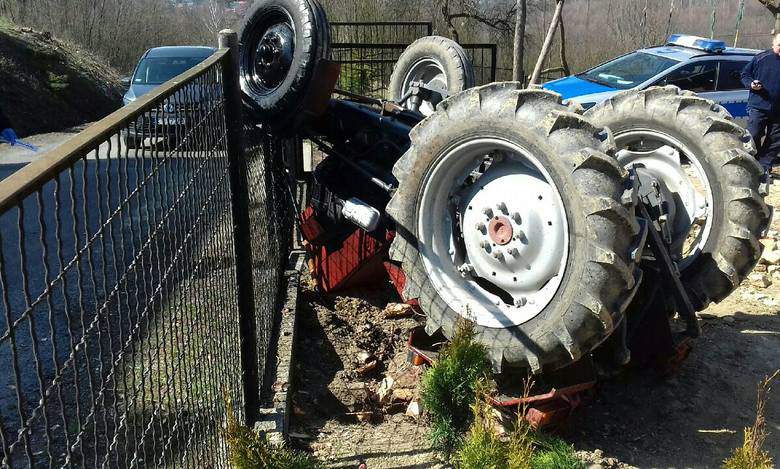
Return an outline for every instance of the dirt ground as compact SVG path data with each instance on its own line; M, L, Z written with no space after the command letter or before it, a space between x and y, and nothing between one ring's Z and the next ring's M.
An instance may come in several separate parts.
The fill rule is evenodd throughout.
M726 300L700 313L702 336L694 342L692 353L677 373L663 380L651 372L630 372L599 384L594 400L576 413L560 435L575 446L591 467L718 467L731 449L741 444L743 428L750 425L755 417L756 384L780 366L780 273L761 272L773 283L766 287L758 277L746 282ZM406 414L410 402L417 402L413 383L421 372L406 362L406 341L410 332L423 318L386 319L385 305L399 300L390 287L382 286L379 292L352 297L323 297L309 284L302 293L295 390L293 397L292 438L295 445L313 452L331 467L355 467L364 462L368 468L391 467L440 467L448 465L427 445L425 421ZM780 384L767 405L767 427L771 433L765 446L776 461L780 461ZM400 377L394 388L397 395L381 398L384 376ZM780 208L780 185L774 185L768 202ZM770 235L780 241L780 217L775 217Z

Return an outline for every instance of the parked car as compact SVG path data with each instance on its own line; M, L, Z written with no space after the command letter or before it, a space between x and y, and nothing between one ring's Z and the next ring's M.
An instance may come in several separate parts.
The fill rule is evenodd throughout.
M638 50L616 58L579 74L546 83L543 87L561 94L563 98L578 102L587 109L623 90L640 90L653 86L674 85L685 90L693 91L724 106L743 125L747 118L747 103L749 93L740 81L741 71L759 50L727 47L725 42L686 35L671 35L665 45Z
M183 73L202 62L216 51L216 48L201 46L165 46L150 49L146 51L139 61L132 76L126 81L129 87L123 98L124 104L127 105L171 79ZM156 140L163 139L171 140L176 133L177 127L185 124L185 116L177 113L176 105L166 102L164 116L143 116L124 133L124 140L128 148L134 148L148 142L154 134Z

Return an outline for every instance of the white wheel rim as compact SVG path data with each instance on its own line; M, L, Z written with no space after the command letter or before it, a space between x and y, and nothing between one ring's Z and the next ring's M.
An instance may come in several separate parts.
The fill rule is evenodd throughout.
M444 152L424 181L424 189L419 203L417 224L419 248L427 274L440 297L456 312L484 327L503 328L519 325L533 319L549 304L562 282L568 256L569 236L567 219L562 199L548 172L530 152L516 144L497 137L485 137L464 142ZM478 173L483 160L491 162L484 173Z
M713 226L713 193L710 182L697 156L684 144L670 135L658 131L646 129L638 129L615 135L617 147L623 149L618 152L618 159L625 167L642 166L641 170L662 181L682 207L673 207L676 215L672 221L672 253L677 258L680 269L685 269L701 254L711 234ZM640 150L625 150L631 143L638 143L656 149ZM696 233L692 233L694 226L700 226ZM691 166L684 165L683 158L689 162Z
M444 90L448 90L448 80L442 64L438 61L432 58L422 58L412 65L404 78L403 83L401 97L411 90L413 83L421 82ZM419 112L427 117L435 112L436 103L424 99L419 106Z

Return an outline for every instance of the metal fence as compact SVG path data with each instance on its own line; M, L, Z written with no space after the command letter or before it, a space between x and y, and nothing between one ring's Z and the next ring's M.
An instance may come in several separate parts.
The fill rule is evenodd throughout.
M337 84L338 88L350 92L378 98L390 98L387 94L394 65L408 44L335 43L332 47L333 60L341 64L341 73ZM495 44L462 44L474 67L478 86L496 81L496 61L497 49Z
M110 116L0 181L0 369L0 441L3 467L65 466L116 467L177 466L226 466L227 451L223 430L230 404L238 421L252 423L261 391L260 384L291 237L284 169L278 156L288 143L274 140L253 127L241 128L235 36L222 36L220 50L202 64ZM5 174L17 168L1 167Z
M399 57L409 44L418 38L432 34L432 22L375 22L371 23L332 23L333 44L332 49L333 60L341 64L341 73L337 88L354 93L380 98L388 98L387 93L393 68ZM478 86L496 81L497 49L496 44L462 44L474 67Z
M384 44L409 44L421 37L433 35L433 22L330 22L332 42L336 44L345 43Z

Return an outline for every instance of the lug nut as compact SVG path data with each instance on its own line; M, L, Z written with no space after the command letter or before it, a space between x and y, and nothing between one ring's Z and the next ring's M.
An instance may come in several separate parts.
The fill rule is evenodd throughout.
M493 216L493 210L490 208L488 207L484 209L483 212L488 218L492 218Z
M519 251L517 248L513 247L514 248L509 249L508 253L512 256L514 257L518 257L519 255Z
M526 305L527 304L527 300L525 297L521 297L517 299L516 299L514 304L515 304L516 307L522 307Z
M485 234L486 226L485 224L481 222L477 222L475 226L475 228L479 231Z
M514 212L512 215L512 219L518 224L522 224L522 218L519 212Z
M495 259L499 260L503 260L504 256L503 252L500 251L502 250L497 250L492 253L492 254Z
M490 242L484 240L480 242L480 247L484 249L489 252L490 250L490 246L491 246Z
M469 263L465 263L458 267L459 271L464 278L471 274L474 270L473 266Z
M502 212L503 213L508 213L506 204L504 202L500 202L497 206L498 210Z
M516 233L515 238L515 240L519 240L521 241L527 238L523 230L518 230L514 233Z

